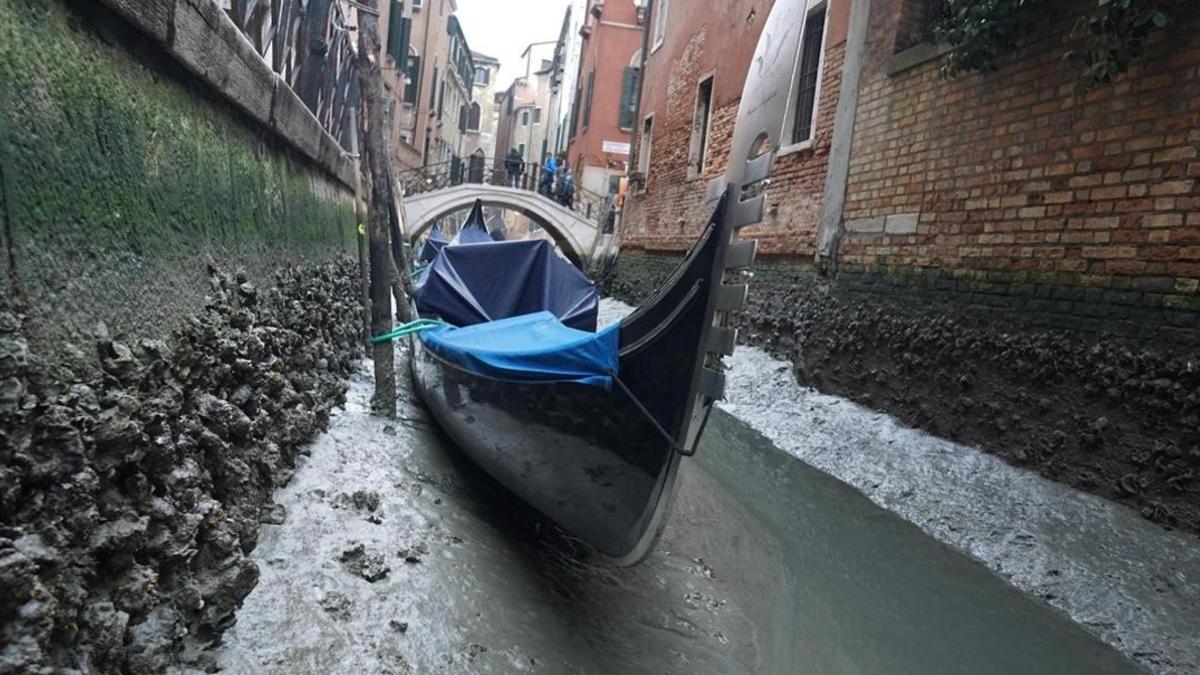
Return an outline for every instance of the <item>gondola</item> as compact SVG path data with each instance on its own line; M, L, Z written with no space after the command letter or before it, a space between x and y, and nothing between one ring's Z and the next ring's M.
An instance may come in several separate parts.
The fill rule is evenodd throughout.
M500 242L447 246L425 273L413 296L420 317L450 322L413 337L412 369L416 392L457 445L503 485L618 566L636 564L650 552L666 520L682 458L694 453L713 404L723 396L722 356L733 353L737 334L726 326L729 314L743 308L747 292L743 272L753 264L755 241L738 239L737 230L762 220L763 194L787 116L801 23L790 3L777 3L764 29L741 102L727 174L708 188L714 215L680 265L651 299L618 324L595 331L595 287L566 261L549 252L547 241Z

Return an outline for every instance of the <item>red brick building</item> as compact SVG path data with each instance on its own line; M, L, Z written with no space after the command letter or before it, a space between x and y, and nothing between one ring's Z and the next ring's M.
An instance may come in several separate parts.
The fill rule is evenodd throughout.
M746 233L760 240L760 252L818 268L832 277L834 291L911 296L1049 317L1066 326L1083 317L1109 329L1114 320L1137 334L1148 324L1196 328L1200 297L1200 9L1196 3L1176 3L1177 26L1154 36L1147 52L1116 82L1082 95L1063 63L1078 13L1094 0L1075 0L1048 7L1016 53L1002 56L997 71L947 79L939 76L941 49L922 40L936 11L932 0L807 0L809 22L798 58L797 119L780 155L764 222ZM634 152L634 192L623 213L622 249L678 252L691 244L708 214L701 202L706 182L723 173L744 76L772 0L655 0L647 30L649 43Z
M587 18L581 30L583 41L577 86L573 99L567 155L576 183L589 190L602 194L609 193L615 179L625 176L629 160L631 132L634 125L632 114L636 100L638 53L643 39L643 10L635 0L589 0Z
M937 51L929 45L910 46L911 16L919 6L912 0L872 0L864 48L844 213L829 252L842 274L887 277L903 285L920 287L950 279L958 289L1039 298L1033 308L1068 315L1095 301L1116 306L1200 310L1200 14L1194 2L1177 4L1178 26L1157 38L1125 76L1085 94L1077 93L1075 77L1063 65L1063 53L1073 45L1070 30L1082 2L1053 3L1017 53L1001 60L998 71L945 80L938 76Z
M701 0L659 0L654 3L641 104L641 115L634 162L638 175L624 214L623 247L653 250L684 250L692 243L709 215L703 201L706 183L725 172L737 109L753 53L774 0L734 0L723 4ZM804 43L799 54L805 70L792 96L798 103L780 156L764 222L745 233L759 240L762 253L812 256L816 250L816 235L840 83L850 0L809 0Z

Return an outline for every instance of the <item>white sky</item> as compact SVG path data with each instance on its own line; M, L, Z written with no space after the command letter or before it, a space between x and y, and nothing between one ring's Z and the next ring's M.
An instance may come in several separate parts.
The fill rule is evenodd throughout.
M505 89L515 77L525 76L526 60L520 56L530 42L557 41L569 0L458 0L456 12L471 50L500 59L501 68L497 90ZM552 59L554 44L534 48L532 56L532 70L536 72L541 58Z

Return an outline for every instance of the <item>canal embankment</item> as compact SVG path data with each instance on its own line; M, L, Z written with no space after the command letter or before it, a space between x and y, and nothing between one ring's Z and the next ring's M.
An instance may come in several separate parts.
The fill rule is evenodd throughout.
M730 361L728 399L714 415L697 457L684 463L676 502L659 545L642 566L621 570L606 565L487 476L451 443L403 383L396 421L369 417L370 382L365 364L352 378L346 404L301 460L294 480L274 497L287 517L264 528L252 556L263 575L213 656L226 672L666 673L1011 672L1186 672L1200 662L1189 628L1195 623L1200 566L1190 535L1166 532L1126 508L1047 480L976 449L961 447L902 425L892 418L797 385L787 364L753 348L741 350ZM615 320L630 308L606 299L601 321Z
M1200 535L1200 353L1192 343L1178 341L1185 328L1171 327L1172 340L1130 339L1103 332L1104 320L1084 321L1034 310L1041 299L1031 300L1026 309L983 307L1004 299L977 293L974 306L948 302L934 289L897 291L883 284L864 293L816 275L809 265L770 259L755 266L747 311L736 319L741 344L757 347L790 365L798 383L890 415L912 427L993 454L1009 464L1130 507L1163 526ZM604 283L610 295L636 305L675 267L677 256L625 251Z

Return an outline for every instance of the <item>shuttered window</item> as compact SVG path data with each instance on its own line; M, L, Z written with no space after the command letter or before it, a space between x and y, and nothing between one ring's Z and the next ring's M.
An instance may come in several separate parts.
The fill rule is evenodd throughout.
M583 125L584 129L588 129L590 122L590 117L593 100L595 77L595 71L594 69L589 73L587 85L586 99L583 112Z
M618 123L620 128L624 130L632 130L636 113L637 97L640 79L640 72L638 68L632 67L626 67L624 71Z
M419 94L419 90L421 67L421 58L417 56L409 56L407 59L407 64L405 72L407 80L404 92L404 102L415 105Z
M411 34L411 19L403 17L403 2L399 0L391 0L387 41L387 52L393 59L396 64L404 64L407 56Z

